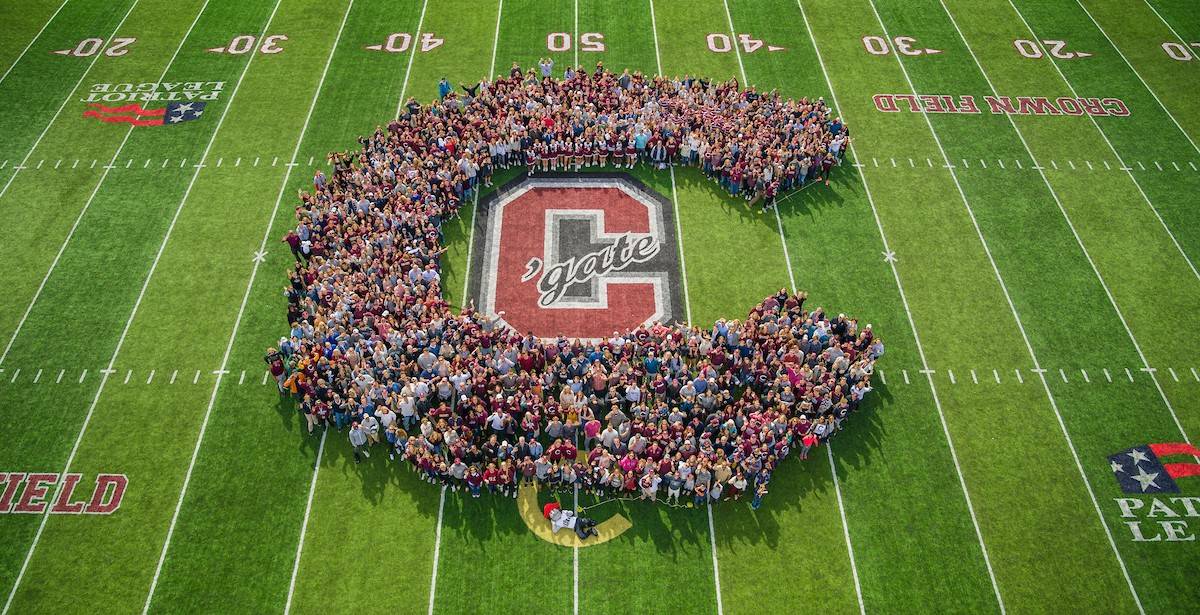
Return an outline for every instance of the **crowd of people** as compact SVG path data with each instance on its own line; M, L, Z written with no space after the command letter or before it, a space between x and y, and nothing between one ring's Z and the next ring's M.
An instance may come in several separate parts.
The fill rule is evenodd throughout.
M331 155L332 175L316 171L311 192L300 192L296 226L284 239L296 257L286 290L290 331L265 357L282 393L295 396L309 433L333 429L347 433L357 462L374 451L407 465L425 480L479 497L483 491L514 497L522 484L694 506L744 496L757 509L779 462L793 452L803 458L837 431L870 390L875 361L885 349L868 324L805 307L806 295L782 290L757 304L744 320L718 320L710 330L687 324L654 324L592 342L521 334L468 305L457 311L442 297L439 258L444 251L441 225L499 167L526 164L530 172L594 165L697 164L734 194L769 203L778 191L826 177L840 156L848 132L820 101L788 100L729 82L644 76L640 73L569 70L564 79L554 79L544 63L527 73L515 65L509 77L464 87L464 96L443 90L442 100L426 108L410 100L401 116L362 140L359 151Z

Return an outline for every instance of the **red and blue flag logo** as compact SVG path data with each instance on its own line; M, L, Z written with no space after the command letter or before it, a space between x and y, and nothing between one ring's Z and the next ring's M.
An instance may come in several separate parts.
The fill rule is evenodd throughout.
M94 118L106 123L127 123L136 126L155 126L174 125L198 119L202 116L206 103L198 101L172 102L166 108L146 109L136 103L115 107L109 107L91 102L83 113L83 118Z
M1110 466L1122 490L1126 493L1142 494L1159 493L1176 493L1181 492L1175 479L1191 476L1200 476L1200 463L1190 462L1163 463L1162 458L1179 455L1189 455L1200 458L1200 450L1188 443L1157 443L1137 446L1109 456Z

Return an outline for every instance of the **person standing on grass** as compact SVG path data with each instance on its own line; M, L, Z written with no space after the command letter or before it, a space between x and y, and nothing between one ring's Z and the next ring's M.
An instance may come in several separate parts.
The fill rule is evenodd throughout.
M758 485L751 503L751 508L754 510L758 510L761 505L762 497L768 493L767 484L764 482Z
M353 448L353 456L356 464L361 463L361 456L370 457L369 451L367 448L367 436L358 422L353 422L348 436Z
M440 79L438 86L439 97L444 100L453 90L452 86L450 84L447 79L444 77Z

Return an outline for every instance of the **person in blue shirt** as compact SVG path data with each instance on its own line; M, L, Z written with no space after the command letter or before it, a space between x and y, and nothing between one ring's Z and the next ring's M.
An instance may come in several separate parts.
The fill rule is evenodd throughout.
M438 87L439 96L441 99L445 99L445 97L451 93L452 87L444 76L439 82Z

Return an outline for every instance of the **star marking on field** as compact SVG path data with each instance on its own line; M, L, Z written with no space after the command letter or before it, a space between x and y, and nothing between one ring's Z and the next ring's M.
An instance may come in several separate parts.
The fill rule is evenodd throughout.
M183 121L182 116L180 115L174 115L168 120L172 123L177 123Z
M1146 456L1144 452L1136 449L1130 451L1127 455L1134 459L1135 465L1139 462L1145 461L1145 462L1149 463L1149 459Z
M1115 461L1111 461L1111 468L1114 473L1123 473L1126 471L1121 464Z
M266 258L267 252L264 250L260 250L254 253L253 262L260 264L264 262Z
M177 106L175 110L182 115L193 110L194 104L192 103L185 103Z
M1160 488L1154 481L1160 473L1148 473L1139 466L1138 469L1139 473L1137 475L1133 475L1131 478L1139 482L1142 490L1144 493L1148 487Z
M898 262L894 251L888 250L890 251L885 251L881 253L885 262L889 263L893 263Z

